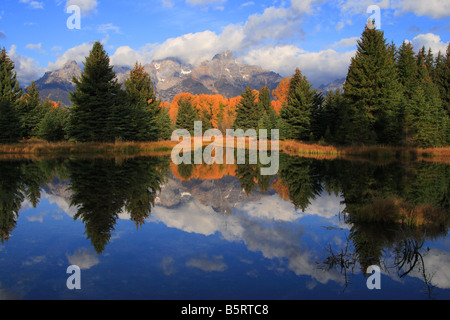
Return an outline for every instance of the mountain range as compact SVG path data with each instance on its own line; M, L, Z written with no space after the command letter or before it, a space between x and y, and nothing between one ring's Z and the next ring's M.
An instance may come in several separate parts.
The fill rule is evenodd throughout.
M144 65L144 69L150 76L155 86L156 93L161 100L171 102L176 95L185 92L193 94L219 94L227 98L239 96L249 86L253 89L258 90L266 84L271 91L275 89L283 78L280 74L255 66L248 65L236 60L231 51L226 51L216 55L210 60L205 61L196 66L185 64L178 60L173 58L152 61L151 63ZM65 105L70 106L70 94L75 88L72 78L81 76L82 68L74 61L68 61L61 69L46 72L42 77L35 82L40 92L42 101L47 99L60 102ZM113 66L119 83L123 84L132 68L126 66ZM338 88L344 81L338 80L333 84L322 86L317 90L324 92Z

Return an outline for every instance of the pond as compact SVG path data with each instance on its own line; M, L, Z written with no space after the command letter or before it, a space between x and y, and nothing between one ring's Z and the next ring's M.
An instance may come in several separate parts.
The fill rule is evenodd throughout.
M450 165L430 162L394 162L378 164L369 161L317 160L280 154L280 170L275 176L260 176L259 165L174 165L169 157L101 158L70 158L35 160L0 160L0 299L97 299L208 300L411 299L450 299L450 242L448 231L450 223ZM78 266L80 289L69 288L70 266ZM371 266L379 266L378 289L369 288Z

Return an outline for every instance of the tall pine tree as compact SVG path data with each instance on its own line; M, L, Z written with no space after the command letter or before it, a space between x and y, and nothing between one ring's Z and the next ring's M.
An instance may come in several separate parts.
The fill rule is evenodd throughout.
M287 138L298 139L298 140L309 139L311 131L311 123L312 111L315 100L315 92L306 77L302 75L301 71L297 68L290 82L290 84L287 102L283 106L280 113L281 117L287 125L290 133Z
M116 138L123 138L127 133L130 121L129 116L129 107L127 111L126 97L119 84L109 58L100 42L95 42L91 51L84 64L84 71L79 79L74 78L73 80L76 86L76 90L71 95L72 106L68 126L68 133L71 138L81 142L92 141L103 142L112 141Z
M127 95L128 102L130 106L131 116L131 131L129 140L144 141L155 141L158 139L159 131L156 123L156 119L160 109L160 103L157 99L151 79L149 75L141 64L136 63L135 68L131 71L129 76L125 83L125 88Z
M246 87L248 88L242 93L240 102L237 106L237 111L236 118L233 125L234 129L243 129L244 131L250 129L257 129L260 114L259 109L256 101L257 99L257 95L250 87Z
M3 48L0 52L0 143L6 143L15 142L19 140L21 136L21 124L20 119L17 113L17 105L22 96L22 92L14 70L14 64L7 54L6 50Z
M400 96L398 92L398 84L394 61L394 48L385 43L384 32L366 27L361 38L358 42L356 55L352 58L344 88L344 94L351 110L352 132L351 143L370 143L397 144L400 138L398 134L400 126L399 117Z
M41 109L40 94L36 85L33 81L27 89L27 92L20 101L17 106L19 116L21 120L22 138L28 139L37 134L38 128L40 122L43 118L45 114Z
M178 101L178 112L176 122L176 129L185 129L189 131L192 137L194 135L194 122L200 120L197 109L193 106L191 101L187 98L183 98Z

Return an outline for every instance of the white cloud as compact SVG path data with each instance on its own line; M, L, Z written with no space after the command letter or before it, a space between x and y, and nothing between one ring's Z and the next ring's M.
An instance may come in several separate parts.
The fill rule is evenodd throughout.
M140 52L135 50L128 46L122 46L117 48L114 54L110 57L110 61L112 65L125 66L130 66L130 67L134 66L136 62L143 64L150 63L152 58L148 57L148 51L147 53L143 50Z
M21 4L22 3L28 4L29 7L35 9L43 9L44 7L44 6L43 2L36 1L30 0L20 0Z
M67 255L67 258L70 264L78 266L81 270L87 270L98 264L99 264L99 260L95 253L89 248L81 248L76 251L73 255Z
M29 85L33 81L37 80L44 72L45 70L39 66L39 64L32 58L24 56L20 54L16 53L16 46L12 45L8 53L9 56L15 65L15 70L17 73L17 77L21 85Z
M381 0L377 1L371 0L339 0L339 6L341 11L353 15L366 13L367 8L372 5L376 5L380 7L380 9L388 9L393 10L397 14L412 13L418 16L426 16L438 19L450 17L450 1L432 0L425 1L421 0Z
M81 11L84 15L87 15L91 13L95 13L98 4L97 0L67 0L66 4L66 8L72 5L76 5L76 6L80 7Z
M42 43L39 43L35 44L28 44L27 43L26 48L30 50L34 50L39 52L41 53L45 53L45 52L42 48Z
M54 70L62 68L66 62L71 61L75 61L80 64L84 62L86 57L88 56L91 49L92 49L93 43L88 42L72 48L68 50L61 55L59 57L56 61L55 63L49 63L48 67L50 70Z
M225 50L230 50L236 53L243 53L250 49L250 48L264 46L270 43L282 43L295 36L300 36L304 34L301 27L302 21L302 17L306 14L312 12L312 5L316 0L303 1L293 0L290 7L272 7L266 8L262 14L255 14L250 16L244 24L231 24L223 28L220 34L207 30L202 32L190 33L174 38L168 39L163 43L154 48L152 54L155 59L161 59L169 57L174 57L179 59L186 63L194 65L207 59L211 59L215 54ZM191 0L191 4L197 4L197 5L210 3L213 1L197 1Z
M440 36L432 33L429 33L425 34L421 34L413 38L411 42L413 46L416 51L421 50L424 45L427 52L430 47L432 51L436 55L440 50L442 54L445 54L447 47L448 43L446 43L442 42Z
M170 8L172 8L174 5L172 1L170 0L161 0L162 2L163 7Z
M114 31L116 33L120 33L120 28L116 26L111 23L107 23L109 24L104 24L100 25L97 29L98 32L103 33L107 33L109 31Z
M223 3L227 0L186 0L187 3L193 6L204 6L206 5L215 4Z
M338 41L331 45L332 48L346 48L356 46L357 42L360 38L361 37L353 37L349 38L341 39L342 40Z
M433 0L429 0L425 1L421 0L401 0L399 1L394 1L392 6L396 9L398 14L401 13L413 13L419 16L426 16L437 19L448 18L450 15L450 1Z
M242 61L249 64L254 64L279 73L284 76L289 76L293 74L298 67L311 83L316 86L330 82L332 80L345 77L351 60L355 53L355 50L340 53L332 49L328 49L317 52L307 52L293 45L285 45L283 46L271 46L259 49L252 50L246 55L240 58Z

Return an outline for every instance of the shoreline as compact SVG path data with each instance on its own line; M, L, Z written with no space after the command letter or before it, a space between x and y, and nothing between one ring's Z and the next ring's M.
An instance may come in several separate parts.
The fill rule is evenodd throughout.
M43 157L88 156L121 156L125 157L144 156L154 156L171 155L172 149L180 143L173 141L139 142L126 142L120 141L104 143L90 142L85 143L73 142L57 142L53 143L37 140L32 140L10 144L0 144L0 159L7 158L13 159ZM450 163L450 147L434 148L424 148L381 146L336 146L307 143L293 140L279 141L279 151L292 156L298 156L326 160L342 159L347 160L402 161L421 161ZM210 145L211 142L203 141L203 146ZM245 144L245 148L249 148L248 139ZM192 138L192 146L196 142Z

